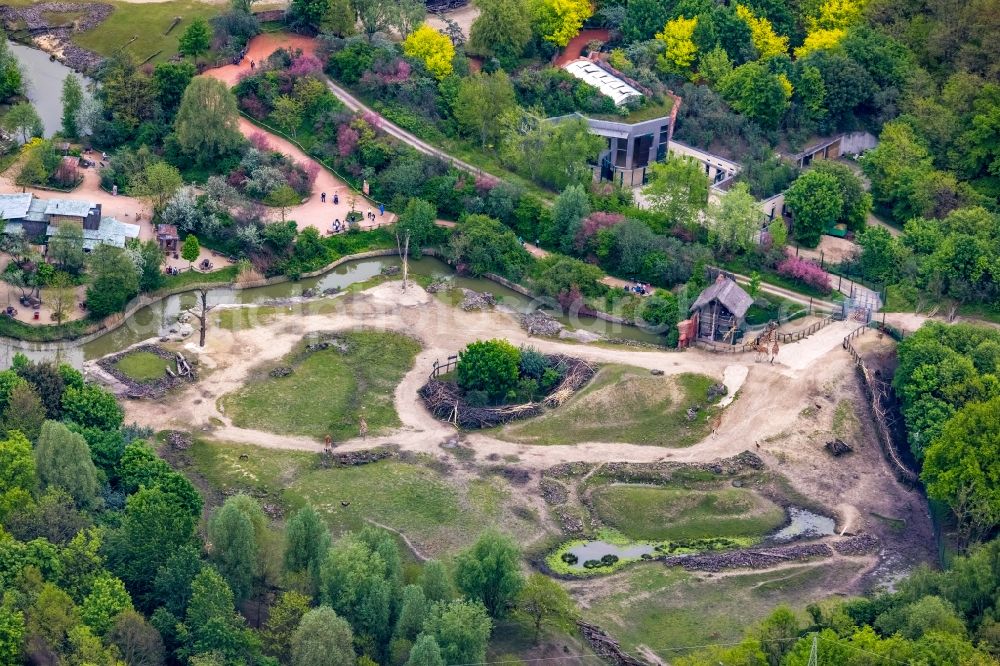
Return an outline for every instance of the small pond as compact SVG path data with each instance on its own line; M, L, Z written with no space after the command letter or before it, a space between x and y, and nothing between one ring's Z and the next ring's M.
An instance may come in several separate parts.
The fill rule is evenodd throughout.
M83 345L68 343L59 346L45 345L20 349L0 346L0 368L9 367L14 353L20 351L33 360L55 359L81 368L84 361L99 358L144 340L161 335L180 313L196 305L196 293L189 292L172 296L139 310L120 327ZM208 291L209 305L242 305L265 304L271 301L299 296L307 289L343 289L351 285L369 280L380 274L383 268L400 265L400 258L391 256L347 262L320 277L244 290L221 287ZM540 303L486 279L458 277L446 263L432 257L408 262L411 274L453 280L453 286L494 293L500 303L500 308L514 312L529 312L540 307ZM622 338L657 344L661 339L657 334L631 326L616 324L586 316L567 316L554 312L553 316L570 328L587 330L611 338Z
M565 551L578 558L576 563L567 565L573 570L585 570L585 563L589 561L599 561L604 557L610 555L614 556L621 560L631 560L638 559L645 555L653 555L656 551L655 546L651 544L639 543L624 545L618 545L599 540L584 542Z
M62 106L61 97L64 80L69 76L76 76L86 90L87 80L69 68L57 61L51 60L48 53L8 40L8 47L19 63L27 81L27 96L34 106L44 125L44 137L52 137L61 127Z
M802 537L813 538L835 534L835 522L833 518L826 517L801 508L789 507L788 512L790 523L770 536L770 540L778 542L785 542Z

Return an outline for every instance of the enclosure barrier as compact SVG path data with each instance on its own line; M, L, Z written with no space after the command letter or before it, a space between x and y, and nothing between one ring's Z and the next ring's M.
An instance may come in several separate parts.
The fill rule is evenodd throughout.
M889 419L892 391L891 386L876 376L850 341L865 334L870 328L866 325L862 325L843 338L843 347L851 354L862 380L875 422L875 427L879 442L899 481L915 486L919 480L918 476L903 462L893 439Z

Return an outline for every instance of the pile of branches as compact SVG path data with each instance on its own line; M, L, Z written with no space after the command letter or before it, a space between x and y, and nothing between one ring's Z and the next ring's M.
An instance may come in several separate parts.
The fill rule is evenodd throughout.
M601 627L578 620L577 624L583 636L595 652L617 666L646 666L646 663L630 655L622 649L620 643L605 631Z
M426 407L437 418L465 429L478 429L494 427L541 414L544 407L555 407L562 404L595 375L596 369L584 360L563 355L548 355L550 365L559 367L564 377L554 391L540 401L534 401L521 404L483 407L469 405L456 384L431 378L418 392Z

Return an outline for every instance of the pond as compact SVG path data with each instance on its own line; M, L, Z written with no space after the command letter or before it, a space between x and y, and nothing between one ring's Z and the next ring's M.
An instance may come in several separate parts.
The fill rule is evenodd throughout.
M786 542L800 537L813 538L835 534L835 522L833 518L823 516L801 508L789 507L788 512L790 523L770 536L770 540L778 542Z
M586 570L585 563L589 561L599 561L606 556L611 555L625 561L639 559L644 555L652 555L657 551L653 544L637 543L622 545L618 545L599 540L585 542L567 549L567 553L571 554L577 558L576 562L567 566L572 570Z
M69 76L77 77L86 90L86 79L61 63L51 59L49 55L43 51L8 40L8 47L19 62L27 80L27 96L34 106L44 125L44 137L49 138L61 128L62 105L61 97L64 80Z
M85 344L37 345L22 349L0 346L0 368L9 367L14 353L20 351L33 360L55 359L79 367L87 360L99 358L144 340L162 335L183 311L196 305L197 294L190 292L168 297L154 304L139 310L120 327ZM294 298L306 290L344 289L354 284L367 281L380 274L385 267L400 266L400 258L389 256L348 262L319 277L243 290L221 287L208 291L208 304L224 306L266 304L276 300ZM493 293L503 308L515 312L529 312L539 307L540 303L489 280L457 277L447 264L437 259L426 257L409 263L410 274L454 280L454 286ZM558 313L551 313L570 328L583 329L609 337L656 343L661 339L656 334L634 327L607 322L590 317L576 316L568 317Z

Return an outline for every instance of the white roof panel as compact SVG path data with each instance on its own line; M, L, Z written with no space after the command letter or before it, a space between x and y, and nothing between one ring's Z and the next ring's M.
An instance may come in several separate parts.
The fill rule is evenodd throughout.
M612 99L616 106L620 106L628 101L641 98L642 94L634 87L591 61L586 59L578 59L565 64L562 68L575 77L593 86L606 96Z

